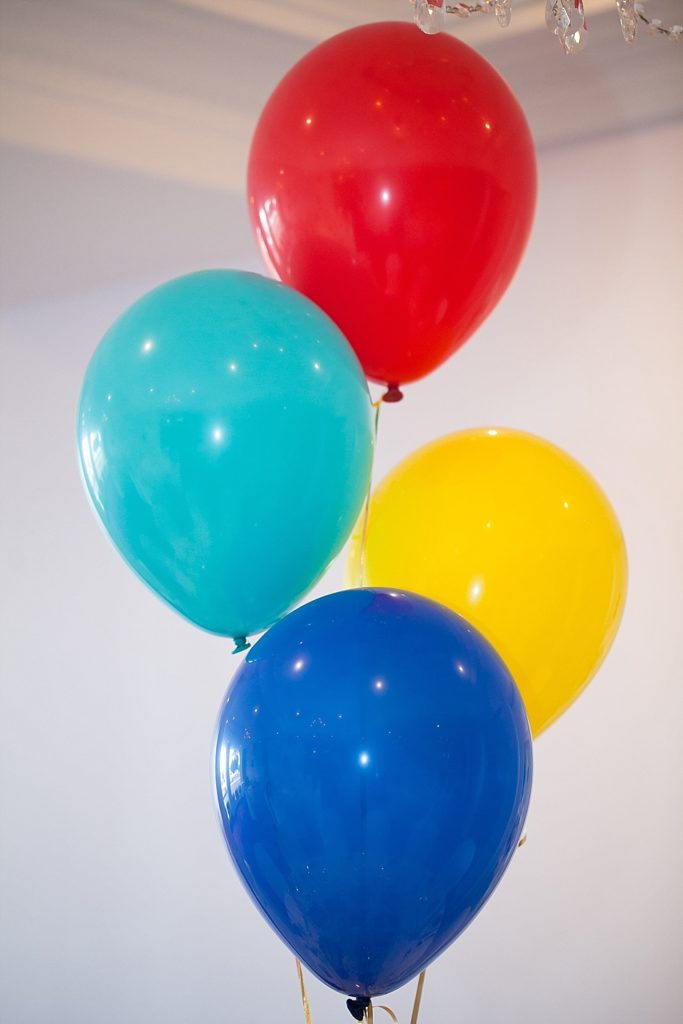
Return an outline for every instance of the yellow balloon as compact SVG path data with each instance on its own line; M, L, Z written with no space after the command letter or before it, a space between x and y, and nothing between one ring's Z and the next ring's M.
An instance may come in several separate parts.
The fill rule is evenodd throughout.
M618 629L627 590L627 559L621 528L607 497L585 469L563 451L543 439L516 430L479 428L451 435L427 445L400 463L379 486L370 500L364 553L362 517L352 539L348 576L353 585L395 587L417 592L451 607L484 634L505 661L523 694L533 734L538 735L573 702L600 666Z

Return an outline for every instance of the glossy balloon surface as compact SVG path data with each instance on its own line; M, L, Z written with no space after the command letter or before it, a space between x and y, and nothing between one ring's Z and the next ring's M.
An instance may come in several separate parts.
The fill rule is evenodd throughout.
M269 626L309 589L347 539L366 493L372 455L372 413L366 382L352 350L332 322L308 300L284 286L252 274L216 270L180 277L146 294L116 321L94 354L85 376L78 415L78 440L82 467L91 500L108 533L127 562L159 595L191 621L215 633L241 638Z
M399 464L376 489L370 505L365 552L365 574L360 573L360 532L354 537L349 566L352 583L365 579L372 586L390 585L412 589L441 602L466 617L488 638L510 669L524 699L534 735L540 733L570 705L597 670L616 634L626 597L627 569L625 546L619 523L605 494L585 469L565 452L540 438L515 430L481 428L444 437L424 447Z
M220 817L229 850L246 886L267 920L302 961L329 986L350 995L374 995L395 989L420 971L466 927L498 882L518 842L529 800L532 761L530 733L521 698L505 666L487 642L467 623L443 607L412 594L368 589L339 592L301 607L273 627L248 654L229 689L219 716L215 754L215 779Z
M380 382L404 383L423 377L451 355L474 331L499 301L517 268L529 235L535 206L536 170L533 144L523 112L502 77L475 51L446 33L429 37L408 23L379 23L352 29L320 44L288 72L267 103L253 137L248 178L252 222L267 263L281 279L310 297L333 318L351 342L368 376Z

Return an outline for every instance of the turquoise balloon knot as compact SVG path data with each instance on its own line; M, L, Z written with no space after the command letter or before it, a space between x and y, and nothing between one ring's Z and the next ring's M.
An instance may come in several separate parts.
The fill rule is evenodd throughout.
M235 646L231 654L237 654L241 653L245 651L251 647L250 643L245 636L233 637Z

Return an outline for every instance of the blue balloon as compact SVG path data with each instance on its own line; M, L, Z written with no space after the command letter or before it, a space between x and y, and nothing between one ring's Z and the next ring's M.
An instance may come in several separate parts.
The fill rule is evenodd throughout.
M124 559L159 595L191 621L212 632L240 639L269 627L308 591L343 545L359 513L368 486L373 444L372 408L365 378L353 351L331 320L311 302L288 287L253 274L215 269L172 280L142 297L113 324L94 354L84 379L78 416L78 443L85 482L96 511Z
M215 750L215 781L219 814L228 849L249 893L275 931L314 974L334 989L355 997L370 997L394 990L426 967L466 927L497 885L518 843L528 806L532 773L532 743L525 710L515 684L497 653L473 627L448 609L415 594L379 589L359 589L337 593L303 606L275 625L250 651L229 688L218 719Z

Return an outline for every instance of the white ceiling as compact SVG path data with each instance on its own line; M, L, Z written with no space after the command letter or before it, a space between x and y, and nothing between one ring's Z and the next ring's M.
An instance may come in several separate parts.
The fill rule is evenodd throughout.
M262 105L281 76L314 42L344 28L371 19L411 19L410 0L236 0L3 0L0 48L0 142L4 150L2 190L6 246L1 276L6 302L31 300L45 291L35 267L45 262L53 288L92 287L111 279L118 245L133 263L144 255L147 242L120 229L136 208L133 200L119 211L121 193L137 196L148 210L166 189L182 189L183 216L212 219L201 193L220 192L233 222L241 225L245 167L251 133ZM623 42L612 0L585 0L591 33L587 51L568 59L544 25L543 0L516 0L511 28L502 31L491 16L449 20L451 30L478 47L508 79L525 109L540 150L683 117L683 47L642 33L633 47ZM681 0L653 0L661 17L681 20ZM155 231L164 236L172 200L169 192L159 204ZM27 250L27 224L42 235L38 252ZM67 228L71 264L64 267L60 238ZM112 252L98 252L97 237L111 236ZM112 205L118 218L112 231Z

